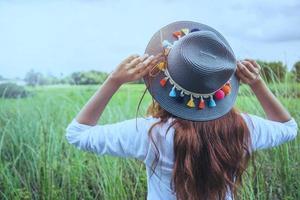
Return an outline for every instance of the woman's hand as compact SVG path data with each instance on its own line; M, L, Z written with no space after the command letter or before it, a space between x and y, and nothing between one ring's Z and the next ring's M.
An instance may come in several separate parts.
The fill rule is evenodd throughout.
M133 55L130 56L121 62L114 71L110 74L109 79L110 79L118 85L121 85L125 83L141 79L144 76L149 73L150 69L158 62L158 59L160 55L154 56L153 55L149 56L148 54L144 54L143 56Z
M246 59L242 61L238 61L236 74L238 77L242 82L243 83L247 84L250 86L251 86L260 81L261 79L262 81L260 74L261 67L260 66L255 60L250 59Z
M281 122L285 122L291 119L291 117L289 113L267 86L261 77L259 73L261 68L254 60L250 59L246 59L237 63L237 69L236 74L241 81L249 85L263 108L268 119L275 121Z
M113 71L100 87L81 110L77 115L76 119L79 123L89 125L96 125L99 118L102 114L104 109L111 98L121 85L124 83L137 80L148 74L153 65L154 67L160 60L162 54L157 54L159 55L153 56L144 55L142 56L134 55L130 56L123 61L119 64L115 71Z

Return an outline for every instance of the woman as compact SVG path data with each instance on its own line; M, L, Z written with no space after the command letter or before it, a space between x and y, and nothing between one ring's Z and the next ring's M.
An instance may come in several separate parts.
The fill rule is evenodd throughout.
M103 84L82 109L74 120L69 124L66 135L68 142L83 150L91 151L101 155L106 154L116 156L137 158L145 163L147 171L148 189L147 199L181 199L185 200L212 199L230 199L234 198L252 152L256 150L275 146L294 139L297 133L297 125L295 121L267 87L259 75L260 67L254 60L248 59L237 63L231 47L221 34L209 26L195 22L180 21L167 25L154 34L146 49L146 54L142 56L133 55L125 59L109 76ZM127 120L113 124L101 125L96 125L105 107L113 95L122 84L140 79L143 77L148 89L154 100L148 110L148 117ZM254 115L242 113L233 108L237 96L239 85L239 78L243 83L248 84L264 109L267 119L262 118Z

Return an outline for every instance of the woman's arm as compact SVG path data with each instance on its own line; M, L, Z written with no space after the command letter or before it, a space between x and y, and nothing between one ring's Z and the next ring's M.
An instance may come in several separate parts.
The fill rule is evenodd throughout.
M291 117L289 113L280 102L274 95L267 86L259 74L261 68L254 60L250 59L247 59L241 62L238 62L237 68L237 72L236 73L242 82L248 84L256 96L265 112L268 119L271 120L281 122L285 122L290 121Z
M130 56L120 63L116 69L110 74L103 84L95 93L81 110L78 114L76 118L77 122L81 124L91 125L95 125L99 119L105 107L111 98L123 83L129 82L133 81L138 80L147 74L148 74L152 66L153 66L157 63L159 55L157 56L149 56L146 54L142 56L134 55Z

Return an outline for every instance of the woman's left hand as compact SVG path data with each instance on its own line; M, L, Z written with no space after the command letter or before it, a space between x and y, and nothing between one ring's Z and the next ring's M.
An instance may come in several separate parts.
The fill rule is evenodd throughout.
M109 78L114 82L119 85L121 85L125 83L135 81L140 79L147 74L148 74L152 67L157 64L159 56L161 55L153 56L154 55L149 56L148 54L144 54L143 56L133 55L130 56L121 62L114 71L110 74Z

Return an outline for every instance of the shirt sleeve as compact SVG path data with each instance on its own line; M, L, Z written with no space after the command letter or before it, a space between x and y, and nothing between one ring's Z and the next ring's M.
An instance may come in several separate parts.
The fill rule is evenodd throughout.
M90 126L78 123L74 118L70 124L69 124L66 130L66 138L69 143L74 145L79 149L88 151L96 153L102 155L108 155L122 157L127 157L136 158L142 161L146 159L149 149L148 131L150 127L154 122L155 118L148 117L146 118L140 118L127 120L111 124Z
M298 126L294 118L291 118L289 121L285 122L278 122L270 120L254 115L243 113L242 114L242 115L249 129L250 133L252 146L252 150L256 150L269 148L277 146L289 141L290 141L296 138Z

